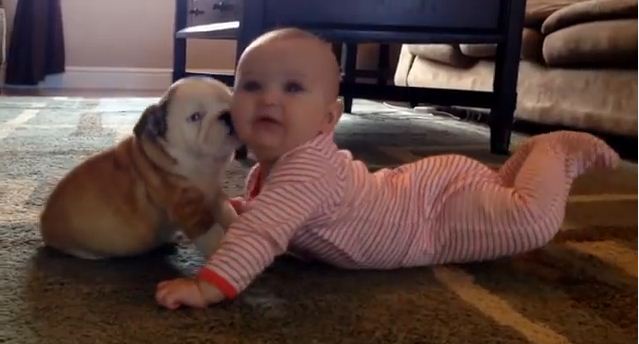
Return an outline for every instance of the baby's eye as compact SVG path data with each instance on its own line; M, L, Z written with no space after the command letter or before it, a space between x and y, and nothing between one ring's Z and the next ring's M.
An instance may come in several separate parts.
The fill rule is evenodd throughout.
M242 84L242 90L250 92L256 91L260 89L261 89L261 85L258 82L254 81L248 81Z
M292 81L290 81L286 83L284 87L285 92L290 93L296 93L304 91L304 87L298 82Z

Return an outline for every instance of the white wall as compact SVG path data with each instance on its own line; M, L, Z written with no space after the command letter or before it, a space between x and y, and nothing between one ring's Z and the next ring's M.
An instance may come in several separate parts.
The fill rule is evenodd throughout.
M170 68L172 63L174 0L61 0L67 62L68 66L133 67L144 68ZM235 48L234 42L199 40L189 42L189 66L196 68L232 68ZM4 0L8 13L11 28L17 0Z
M174 6L176 0L61 0L65 41L65 48L67 71L64 76L56 76L47 80L43 86L57 87L142 88L164 88L169 81L172 66ZM189 40L187 56L188 60L187 67L195 69L232 70L234 65L235 51L235 41ZM362 67L376 63L375 47L368 45L362 47L358 64ZM17 0L3 0L8 16L9 34L11 31Z

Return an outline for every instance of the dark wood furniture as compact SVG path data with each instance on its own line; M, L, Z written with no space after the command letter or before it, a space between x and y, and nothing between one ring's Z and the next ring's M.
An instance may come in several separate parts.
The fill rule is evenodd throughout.
M359 43L367 42L388 43L494 43L498 44L493 88L492 92L404 87L382 84L357 83L354 73L347 73L354 70L355 54L346 55L342 65L346 72L342 80L340 92L345 99L360 98L428 103L442 105L454 105L485 108L490 108L490 147L492 152L506 154L509 148L514 109L516 104L516 88L525 4L525 0L345 0L242 0L238 29L234 32L237 38L237 57L252 40L264 32L277 27L293 26L312 31L330 41L345 43L347 51ZM176 30L184 27L184 12L178 9L176 16Z
M237 40L239 25L242 9L242 0L175 0L174 32L173 73L172 77L173 82L185 76L202 75L214 77L229 85L233 84L233 74L205 74L189 72L186 68L187 62L187 44L189 39Z

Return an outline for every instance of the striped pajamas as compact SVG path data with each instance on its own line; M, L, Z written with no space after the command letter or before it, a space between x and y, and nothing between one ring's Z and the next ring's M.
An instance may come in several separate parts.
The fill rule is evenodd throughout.
M559 132L530 139L497 172L474 160L458 155L443 155L426 158L394 169L384 169L371 174L362 162L354 160L349 152L337 148L331 135L321 135L281 157L273 167L263 185L259 185L259 164L254 167L247 178L246 196L247 208L230 227L218 251L212 255L200 272L199 277L217 286L228 298L232 298L247 287L277 256L287 251L348 269L387 269L447 263L485 260L532 250L546 244L560 228L570 187L574 178L595 164L610 167L619 157L599 140L586 134ZM568 150L565 143L574 140L582 142Z

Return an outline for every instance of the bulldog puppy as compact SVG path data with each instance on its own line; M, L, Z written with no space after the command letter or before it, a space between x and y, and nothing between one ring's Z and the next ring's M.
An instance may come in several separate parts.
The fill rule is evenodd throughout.
M158 103L149 106L143 113L134 127L133 135L112 148L92 156L70 171L54 188L40 216L40 229L45 245L80 258L95 259L139 255L171 241L177 231L181 229L206 257L216 250L224 234L224 230L237 216L221 188L224 172L240 143L233 131L230 116L231 90L222 83L208 78L184 78L172 84Z

